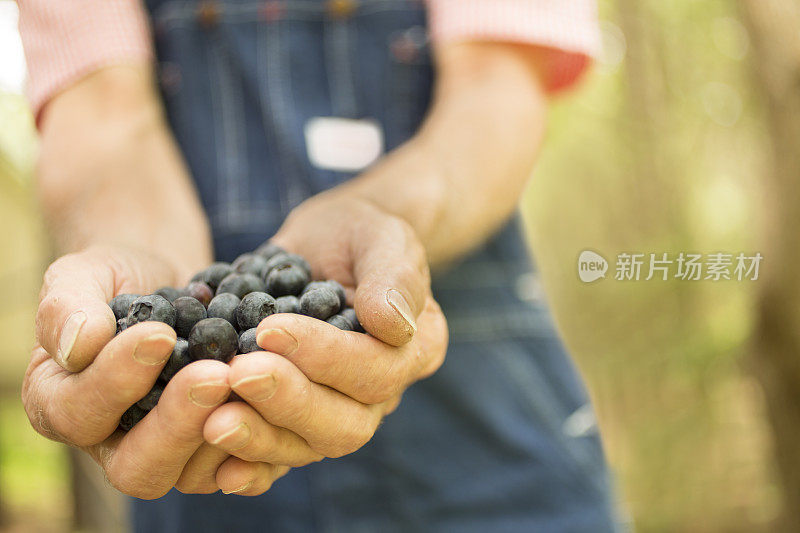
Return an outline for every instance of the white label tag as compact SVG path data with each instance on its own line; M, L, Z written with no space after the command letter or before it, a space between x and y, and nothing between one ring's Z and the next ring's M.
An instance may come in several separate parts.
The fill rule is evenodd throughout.
M376 161L383 152L383 132L378 122L370 119L359 120L333 117L316 117L309 120L304 127L307 151L310 162L317 168L338 171L351 172L363 170Z

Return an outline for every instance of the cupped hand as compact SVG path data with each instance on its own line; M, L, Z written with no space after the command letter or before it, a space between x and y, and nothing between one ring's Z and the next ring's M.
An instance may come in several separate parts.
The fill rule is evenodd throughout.
M444 361L448 337L445 318L431 295L429 271L423 247L408 224L361 200L321 195L301 205L290 216L272 242L309 259L317 279L335 279L344 285L360 321L370 335L339 330L326 322L298 315L280 314L267 317L257 326L257 344L265 351L236 356L230 364L229 383L242 401L228 403L215 410L205 423L204 434L208 442L233 456L221 467L218 477L228 468L237 470L238 494L257 495L268 489L274 478L258 464L299 466L328 457L338 457L356 451L371 439L382 419L398 406L402 394L411 384L434 373Z
M144 322L131 327L115 337L115 318L107 303L114 295L125 293L147 294L160 286L175 284L174 270L164 261L136 250L119 247L93 247L61 258L49 267L45 275L36 320L36 345L22 386L22 400L33 428L44 436L84 449L98 462L111 484L126 494L142 498L157 498L174 487L184 491L210 493L219 489L216 479L217 468L230 457L224 451L204 443L203 428L207 417L229 397L230 367L218 361L198 361L186 367L170 381L156 407L128 433L117 430L121 415L150 390L175 345L175 332L167 325L156 322Z

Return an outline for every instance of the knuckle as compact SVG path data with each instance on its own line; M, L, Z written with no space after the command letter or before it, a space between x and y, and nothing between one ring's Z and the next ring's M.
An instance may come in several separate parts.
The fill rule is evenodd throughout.
M33 363L26 372L21 392L22 404L32 428L38 433L46 438L56 441L63 442L64 438L54 429L44 403L41 399L41 393L38 392L34 382L36 378L32 377L35 370Z
M55 430L51 424L44 410L40 407L30 407L27 403L25 408L30 424L36 432L48 439L56 441L62 441L63 439Z
M273 462L276 456L282 450L273 434L265 433L256 438L252 437L245 445L229 451L232 452L244 459L260 462Z
M333 455L329 455L329 457L335 458L350 454L358 450L371 440L378 426L366 423L357 424L357 425L342 436L336 446L334 446Z
M105 472L108 483L118 491L130 496L138 497L140 489L139 483L132 478L132 476L121 474L120 475L119 470L111 468Z
M420 241L416 232L412 226L406 220L398 219L399 225L397 229L401 234L406 244L406 249L411 260L411 263L418 274L420 273L429 277L429 269L426 250Z
M428 262L427 255L423 250L418 260L418 267L420 272L422 276L423 281L428 288L432 282L431 275L430 266Z
M384 415L390 414L396 410L400 403L402 399L402 395L398 393L398 395L387 401L384 405Z
M405 261L396 265L396 274L399 279L407 282L414 283L422 281L421 273L418 267L418 265L411 261Z
M70 443L77 446L88 446L99 443L103 438L97 438L94 429L89 427L73 407L71 401L58 402L59 407L53 409L50 413L49 420L52 428L57 434L61 435ZM93 417L88 417L89 420L93 420Z
M414 233L411 225L401 218L396 216L390 216L385 219L383 231L385 231L395 239L400 238L407 241Z
M292 467L301 467L306 466L310 464L322 461L326 457L323 455L315 452L311 452L303 458L281 466Z
M132 461L126 461L122 462L113 462L106 468L105 473L108 483L113 487L126 495L146 500L150 500L158 498L164 495L168 492L172 485L171 483L167 484L161 482L159 476L154 476L151 472L143 470L139 465Z
M376 379L373 383L362 385L358 393L358 400L362 403L372 405L381 403L389 399L399 391L400 387L396 371L390 369L388 372L381 377Z
M305 409L298 406L290 406L285 409L285 419L297 427L297 433L304 434L313 435L316 430L316 415L313 409ZM306 402L297 402L301 404Z
M437 358L434 354L429 354L419 345L417 344L410 348L410 359L409 366L410 370L406 378L406 384L422 378L426 373L427 369L435 363ZM434 368L438 368L438 363Z
M109 477L110 484L116 489L126 495L145 500L151 500L156 499L166 494L168 490L148 483L128 478L127 476L118 476L113 479Z
M348 438L347 447L350 450L346 453L351 453L356 451L368 443L374 435L376 428L371 425L363 424L356 430L351 433Z
M186 479L182 477L177 481L174 488L184 494L210 494L216 492L218 488L215 482L208 480L204 480L191 476Z
M163 421L165 427L169 427L170 435L171 439L176 443L183 443L196 441L198 438L202 438L202 425L198 427L198 425L194 423L188 423L185 421L178 419L169 420L172 417L166 416ZM159 409L157 405L155 409Z
M384 372L368 382L363 383L359 392L359 400L363 403L370 405L382 403L399 393L405 386L412 371L411 368L413 365L403 358L397 356L386 368Z

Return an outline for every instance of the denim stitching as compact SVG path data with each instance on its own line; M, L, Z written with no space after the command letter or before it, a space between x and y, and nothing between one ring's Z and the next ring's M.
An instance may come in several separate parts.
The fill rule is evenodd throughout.
M502 356L494 358L506 373L510 383L514 383L524 399L529 410L549 429L548 433L556 440L562 444L561 448L565 450L573 460L575 479L583 484L583 480L590 479L592 483L591 489L600 495L606 492L605 479L596 475L585 475L589 472L580 472L598 463L586 445L593 447L593 444L586 443L585 437L569 437L563 433L563 423L572 413L559 401L560 395L549 380L543 378L535 360L531 357L530 348L506 343L505 348L513 347L517 349L505 350Z
M291 112L295 108L288 73L284 71L282 47L279 26L275 25L267 29L259 28L258 37L259 42L258 54L265 59L259 62L259 94L265 128L269 127L274 136L282 179L278 180L281 185L281 207L284 215L308 196L300 182L302 172L292 154L291 143L285 138L291 130Z
M221 108L222 100L220 96L221 90L220 76L216 67L218 60L218 52L216 44L210 47L208 69L210 88L211 112L214 125L211 134L213 136L217 179L217 205L221 215L220 220L222 227L229 228L230 222L228 215L226 192L226 185L220 177L224 175L225 153L224 141L218 138L220 131L224 139L224 112Z
M239 212L239 218L247 223L238 228L241 230L251 229L256 231L263 230L264 227L275 227L284 219L280 211L280 206L274 203L264 202L253 203L248 201L245 201L240 203L234 202L230 204L211 208L206 211L215 228L221 228L231 234L235 229L227 224L231 211L235 210Z
M450 336L459 343L464 342L477 343L502 341L511 337L515 338L542 339L551 338L555 336L553 325L545 311L531 308L520 309L516 306L512 309L488 309L484 312L479 313L471 312L451 312L444 301Z
M249 223L242 215L237 205L242 197L241 190L243 179L248 173L248 163L246 154L241 154L241 150L246 146L244 139L246 134L243 130L244 123L241 98L237 98L234 85L235 75L222 53L223 44L215 39L212 45L210 62L211 72L216 74L221 110L219 127L222 134L223 160L218 162L218 195L221 207L226 213L226 227L238 228Z
M323 34L325 44L325 61L333 115L340 117L357 118L357 106L355 98L355 90L352 66L353 61L350 55L350 24L346 21L325 19Z

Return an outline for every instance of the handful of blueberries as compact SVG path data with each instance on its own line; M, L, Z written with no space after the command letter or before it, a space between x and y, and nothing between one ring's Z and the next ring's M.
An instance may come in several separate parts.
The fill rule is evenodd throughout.
M364 332L353 309L346 307L344 288L336 281L311 281L311 268L305 259L268 242L251 252L241 255L232 263L215 263L195 275L185 289L163 287L150 295L120 294L108 302L117 320L117 334L129 327L143 321L160 321L174 328L178 337L175 346L156 383L145 397L129 408L121 417L120 428L127 431L142 419L157 403L167 383L185 366L199 359L213 359L228 363L237 353L249 353L259 349L256 343L256 327L263 318L276 313L295 313L326 321L342 330Z

